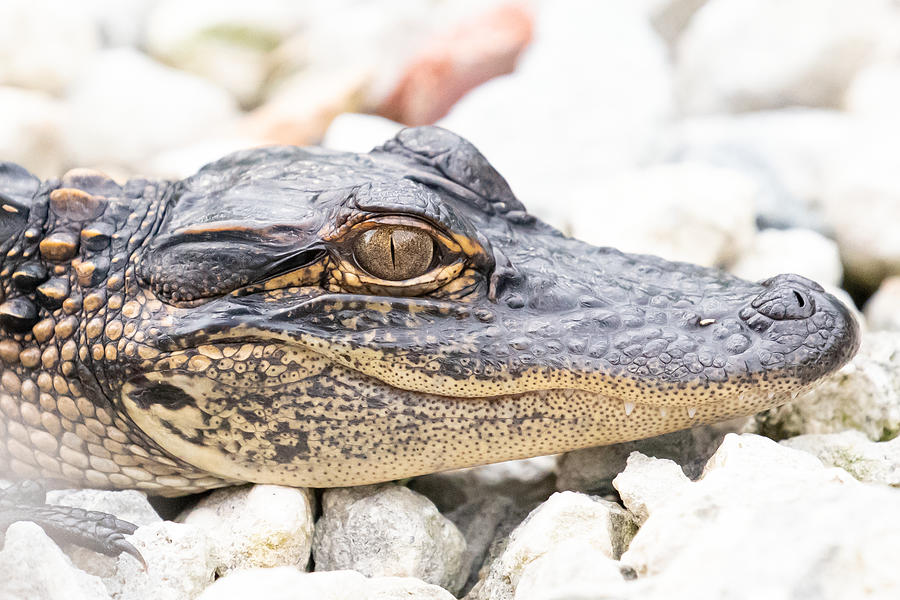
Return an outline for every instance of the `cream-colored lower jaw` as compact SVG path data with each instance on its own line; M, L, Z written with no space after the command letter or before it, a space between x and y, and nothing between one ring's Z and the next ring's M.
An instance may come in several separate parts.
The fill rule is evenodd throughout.
M324 376L308 384L303 380L267 389L265 395L242 395L232 386L211 380L200 373L149 373L149 380L179 387L192 397L194 402L180 407L140 406L130 399L127 385L121 400L131 419L164 450L201 470L227 479L297 486L327 487L357 485L419 475L431 472L628 441L757 412L790 400L792 387L781 381L777 390L734 390L733 394L720 393L717 401L691 406L654 397L624 400L599 393L570 390L549 390L489 398L465 398L424 394L394 388L342 366L332 366Z

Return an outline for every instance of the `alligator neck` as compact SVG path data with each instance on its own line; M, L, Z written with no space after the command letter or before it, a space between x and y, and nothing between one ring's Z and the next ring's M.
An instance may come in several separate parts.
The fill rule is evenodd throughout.
M0 269L3 309L0 334L0 430L8 433L6 446L0 441L0 472L23 477L60 478L100 487L137 485L137 480L125 482L139 473L183 473L186 469L154 444L116 408L115 384L127 375L127 361L118 360L130 340L119 316L144 295L134 274L137 255L162 220L165 205L174 188L172 184L133 180L121 186L94 172L74 171L60 180L45 181L23 211L21 227L11 240L5 241Z

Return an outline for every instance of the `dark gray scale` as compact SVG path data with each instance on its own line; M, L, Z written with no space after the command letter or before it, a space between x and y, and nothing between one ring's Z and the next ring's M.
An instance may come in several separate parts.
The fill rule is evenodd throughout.
M18 165L10 163L0 162L0 250L4 254L11 249L19 234L26 228L33 200L40 187L40 181L26 170Z
M54 310L60 307L68 296L70 291L70 286L69 279L65 277L54 277L37 287L35 291L38 302L47 309Z
M30 263L24 263L14 270L12 277L13 282L18 289L23 292L28 293L32 292L39 285L47 280L49 275L45 266L41 263L34 262Z
M25 298L15 298L0 304L0 325L9 330L19 332L23 332L29 329L38 321L39 315L37 307L29 300Z
M79 272L79 284L83 287L93 287L98 285L105 280L109 272L110 266L110 260L104 256L98 256L90 260L91 268L88 275L83 278Z
M112 223L104 222L96 222L87 225L82 228L81 235L81 244L83 248L94 252L101 251L108 248L112 236L115 232L115 227Z

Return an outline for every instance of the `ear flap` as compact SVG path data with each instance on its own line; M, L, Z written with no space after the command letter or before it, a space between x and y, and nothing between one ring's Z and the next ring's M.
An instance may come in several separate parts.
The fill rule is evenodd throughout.
M488 201L493 209L501 214L513 211L525 211L524 207L515 197L506 181L471 143L454 133L436 126L423 126L403 129L395 137L373 151L401 155L438 170L446 179L476 194L481 198Z
M40 187L40 182L35 176L19 165L7 162L0 162L0 245L9 240L26 226L34 197Z

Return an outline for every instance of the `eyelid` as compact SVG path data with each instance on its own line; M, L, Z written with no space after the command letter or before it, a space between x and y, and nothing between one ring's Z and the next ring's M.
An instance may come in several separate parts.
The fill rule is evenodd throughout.
M463 247L441 228L424 219L402 215L385 214L372 217L352 224L349 229L341 232L336 236L351 244L358 235L376 227L390 225L417 228L427 231L437 243L451 253L463 253Z

